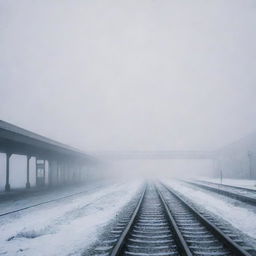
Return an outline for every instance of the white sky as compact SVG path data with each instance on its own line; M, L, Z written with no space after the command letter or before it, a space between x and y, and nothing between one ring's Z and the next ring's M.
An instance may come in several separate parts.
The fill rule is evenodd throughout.
M0 118L41 134L85 150L119 150L214 149L256 130L256 2L252 0L158 0L124 1L74 0L70 1L38 0L0 0Z

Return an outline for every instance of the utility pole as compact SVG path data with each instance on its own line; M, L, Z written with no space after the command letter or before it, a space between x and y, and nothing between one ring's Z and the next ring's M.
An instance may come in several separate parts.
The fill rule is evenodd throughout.
M223 172L220 159L217 159L216 163L217 165L217 171L219 171L220 183L222 185L223 176Z
M249 177L252 181L253 176L252 178L253 175L252 170L253 172L252 167L253 169L252 164L252 159L253 155L251 151L248 151L249 165L249 176L251 177Z
M222 168L220 166L220 183L222 186L222 181L223 177Z

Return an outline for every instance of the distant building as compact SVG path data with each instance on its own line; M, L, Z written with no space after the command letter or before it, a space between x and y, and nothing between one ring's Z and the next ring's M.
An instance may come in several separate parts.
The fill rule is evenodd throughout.
M239 178L252 179L256 179L256 132L249 135L218 150L218 158L219 162L216 168L216 174L218 177L218 171L222 170L223 176L227 178Z

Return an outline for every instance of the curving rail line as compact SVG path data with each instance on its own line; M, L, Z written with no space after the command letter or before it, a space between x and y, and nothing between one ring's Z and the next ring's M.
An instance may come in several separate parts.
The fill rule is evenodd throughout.
M256 195L256 187L255 189L244 187L232 185L225 184L221 184L216 182L206 181L201 180L197 180L195 181L200 182L208 184L217 185L222 187L236 189L237 191L241 191L243 194L245 191L253 194Z
M256 206L256 191L250 191L249 193L248 189L238 188L233 187L235 186L227 186L225 185L226 188L224 188L224 186L217 184L211 183L205 184L196 182L188 181L182 181L184 182L193 186L194 186L210 191L229 197L251 205ZM241 191L244 191L242 194Z

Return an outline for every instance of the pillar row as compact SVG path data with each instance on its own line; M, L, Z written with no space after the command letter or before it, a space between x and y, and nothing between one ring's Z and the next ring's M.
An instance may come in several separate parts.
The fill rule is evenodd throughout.
M5 191L8 192L9 192L11 188L10 187L9 179L10 175L9 177L10 162L10 158L12 154L11 153L7 153L6 156L6 178Z
M30 182L30 164L29 166L31 156L29 155L27 155L27 175L26 188L29 189L31 187Z

